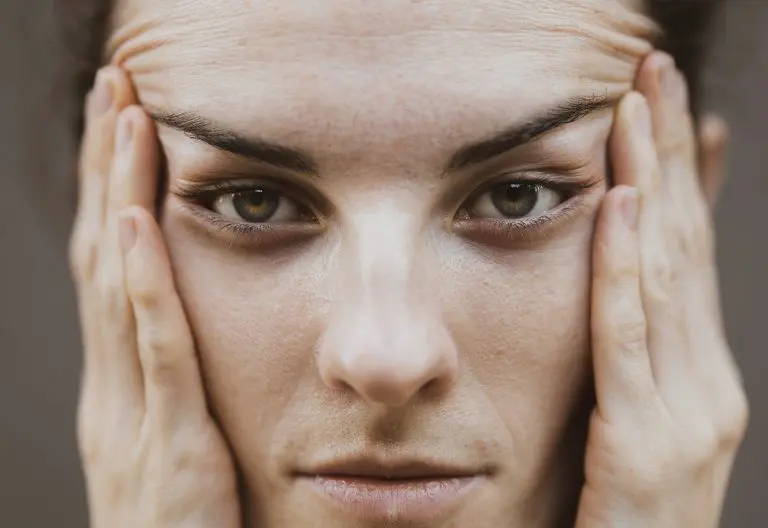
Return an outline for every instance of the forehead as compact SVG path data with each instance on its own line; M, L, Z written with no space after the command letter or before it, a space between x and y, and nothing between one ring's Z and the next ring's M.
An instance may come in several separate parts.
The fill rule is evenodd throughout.
M567 97L592 92L622 92L630 87L638 60L649 51L654 25L639 12L639 0L395 0L384 1L344 0L120 0L116 9L108 53L132 74L143 103L152 107L215 113L217 119L235 124L250 116L267 114L285 119L307 119L308 113L355 119L350 107L391 116L393 108L409 108L420 115L443 114L447 107L462 115L468 103L477 119L489 119L503 107L535 110Z

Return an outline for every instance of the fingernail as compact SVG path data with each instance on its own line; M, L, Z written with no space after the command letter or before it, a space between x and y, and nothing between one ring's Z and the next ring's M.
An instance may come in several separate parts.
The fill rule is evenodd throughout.
M707 115L702 120L700 127L700 135L702 146L721 145L725 144L727 141L729 133L727 122L718 116L714 115Z
M671 100L676 100L679 89L679 79L675 63L671 59L661 68L660 82L663 95Z
M129 116L124 113L120 115L117 128L116 141L116 151L121 152L127 149L131 145L133 130L133 123Z
M639 98L635 106L635 112L634 114L635 124L639 132L645 136L651 138L653 137L652 124L652 119L649 107L644 98Z
M124 213L120 215L119 222L119 232L120 244L124 253L128 253L133 247L135 243L137 234L136 227L136 223L134 217L129 213Z
M113 88L110 76L102 71L97 74L94 91L92 97L92 110L95 115L101 115L107 112L112 107L113 101Z
M627 227L631 231L635 231L638 225L639 209L639 193L637 189L633 188L625 193L621 206L621 210L622 216Z

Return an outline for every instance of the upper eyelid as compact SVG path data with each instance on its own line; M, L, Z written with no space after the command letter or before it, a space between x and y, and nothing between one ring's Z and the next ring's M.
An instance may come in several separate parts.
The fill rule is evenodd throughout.
M288 178L270 176L259 178L252 176L235 176L225 179L218 175L208 181L188 180L177 180L168 190L174 195L184 200L194 202L208 209L212 203L212 199L223 194L261 187L266 187L278 192L294 202L298 206L312 213L318 220L327 219L336 212L332 202L319 192L313 192L314 186L307 187ZM497 172L494 176L480 178L480 183L476 184L468 181L452 190L440 202L454 211L463 209L470 202L498 185L514 181L541 185L557 189L571 195L575 195L593 188L603 180L599 176L591 178L568 176L552 171L537 169L526 169Z
M550 173L546 171L529 170L525 171L503 173L497 176L484 181L475 188L468 196L467 200L473 199L491 190L495 187L507 183L516 182L534 184L540 184L545 187L555 188L566 192L575 193L588 190L599 184L599 179L593 179L587 180L581 179L577 180L554 176Z
M262 178L246 177L234 177L229 179L216 178L209 181L195 181L185 180L176 182L171 187L171 192L177 196L187 199L195 199L205 195L209 196L230 193L262 187L282 194L295 201L310 202L324 202L325 198L299 184L281 178L267 177Z
M312 216L316 222L321 223L330 213L326 205L307 195L307 192L300 189L289 189L290 185L265 179L260 180L236 178L228 180L218 180L210 182L184 182L177 188L171 190L172 194L185 201L192 202L198 207L205 209L212 214L218 215L220 214L212 210L213 201L218 197L260 187L268 188L277 193L282 197L291 201L299 210ZM236 223L250 224L244 221Z

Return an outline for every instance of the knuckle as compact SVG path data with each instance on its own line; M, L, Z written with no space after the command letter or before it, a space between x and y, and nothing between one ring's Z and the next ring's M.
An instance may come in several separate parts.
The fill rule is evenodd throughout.
M636 279L639 275L638 268L636 264L625 259L612 264L608 272L609 279L615 284L623 284L628 283Z
M136 306L146 311L155 312L159 310L161 305L161 297L156 287L142 280L133 280L130 285L130 292L132 300Z
M86 467L98 467L103 459L103 451L99 442L96 441L88 435L78 434L78 451L83 464Z
M145 364L145 375L148 381L155 387L160 389L173 387L178 376L172 361L165 359L160 359L154 358Z
M713 260L715 253L715 241L712 226L704 219L693 221L691 226L683 231L680 242L682 252L695 262L705 263Z
M696 471L708 468L713 462L720 450L720 440L718 432L715 427L709 425L690 428L687 431L687 438L685 442L685 449L681 451L680 455L685 467L693 471Z
M78 417L76 431L78 449L82 460L85 466L90 467L98 465L102 459L103 451L98 432L88 412L81 408L78 412Z
M743 389L739 389L733 399L733 403L729 405L724 417L721 422L720 427L721 436L720 442L723 447L729 449L740 444L746 434L749 424L751 412L747 396Z
M678 279L675 266L669 257L661 255L657 255L648 262L648 285L653 293L661 298L667 297L671 297Z
M113 273L104 272L99 274L97 283L97 287L101 301L102 307L108 315L116 315L124 313L127 305L124 287L123 283L117 275Z
M610 325L612 334L613 345L618 351L633 354L645 349L647 337L647 330L645 322L642 318L634 316L633 312L629 312L622 316L616 316Z
M173 348L173 341L170 330L166 325L154 324L150 324L141 329L141 345L147 350L153 352L153 355L158 357L152 361L160 365L162 358L167 358L171 355L167 351Z
M194 425L182 427L170 438L171 446L169 451L173 453L167 460L175 473L187 474L199 480L202 475L216 475L220 473L222 467L226 467L228 457L220 447L220 441L214 429L208 423L199 423Z
M686 161L695 159L695 143L692 135L688 129L682 129L668 135L658 146L658 150L660 159L667 163L680 159Z
M75 231L70 239L68 249L68 257L70 270L74 279L81 281L87 281L91 279L95 273L97 265L99 250L99 245L97 233L80 228Z
M595 267L596 278L602 279L610 283L623 283L634 280L639 274L639 267L637 261L625 255L618 256L614 254L616 252L606 244L602 243L598 249L600 257L601 264Z
M142 351L142 361L146 375L154 383L159 386L165 386L172 385L177 376L178 364L173 340L169 332L157 327L150 330L144 330L140 338L140 344Z
M204 444L201 440L201 432L184 429L180 434L174 435L173 441L173 456L171 460L173 464L176 468L190 469L201 465L209 455L206 451Z

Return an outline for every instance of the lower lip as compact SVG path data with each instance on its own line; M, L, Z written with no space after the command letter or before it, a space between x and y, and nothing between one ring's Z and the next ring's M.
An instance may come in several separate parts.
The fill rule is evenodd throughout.
M367 520L377 520L423 522L448 515L469 492L476 488L485 477L477 476L454 478L436 478L389 480L358 477L336 476L308 476L303 478L315 491L346 511Z

